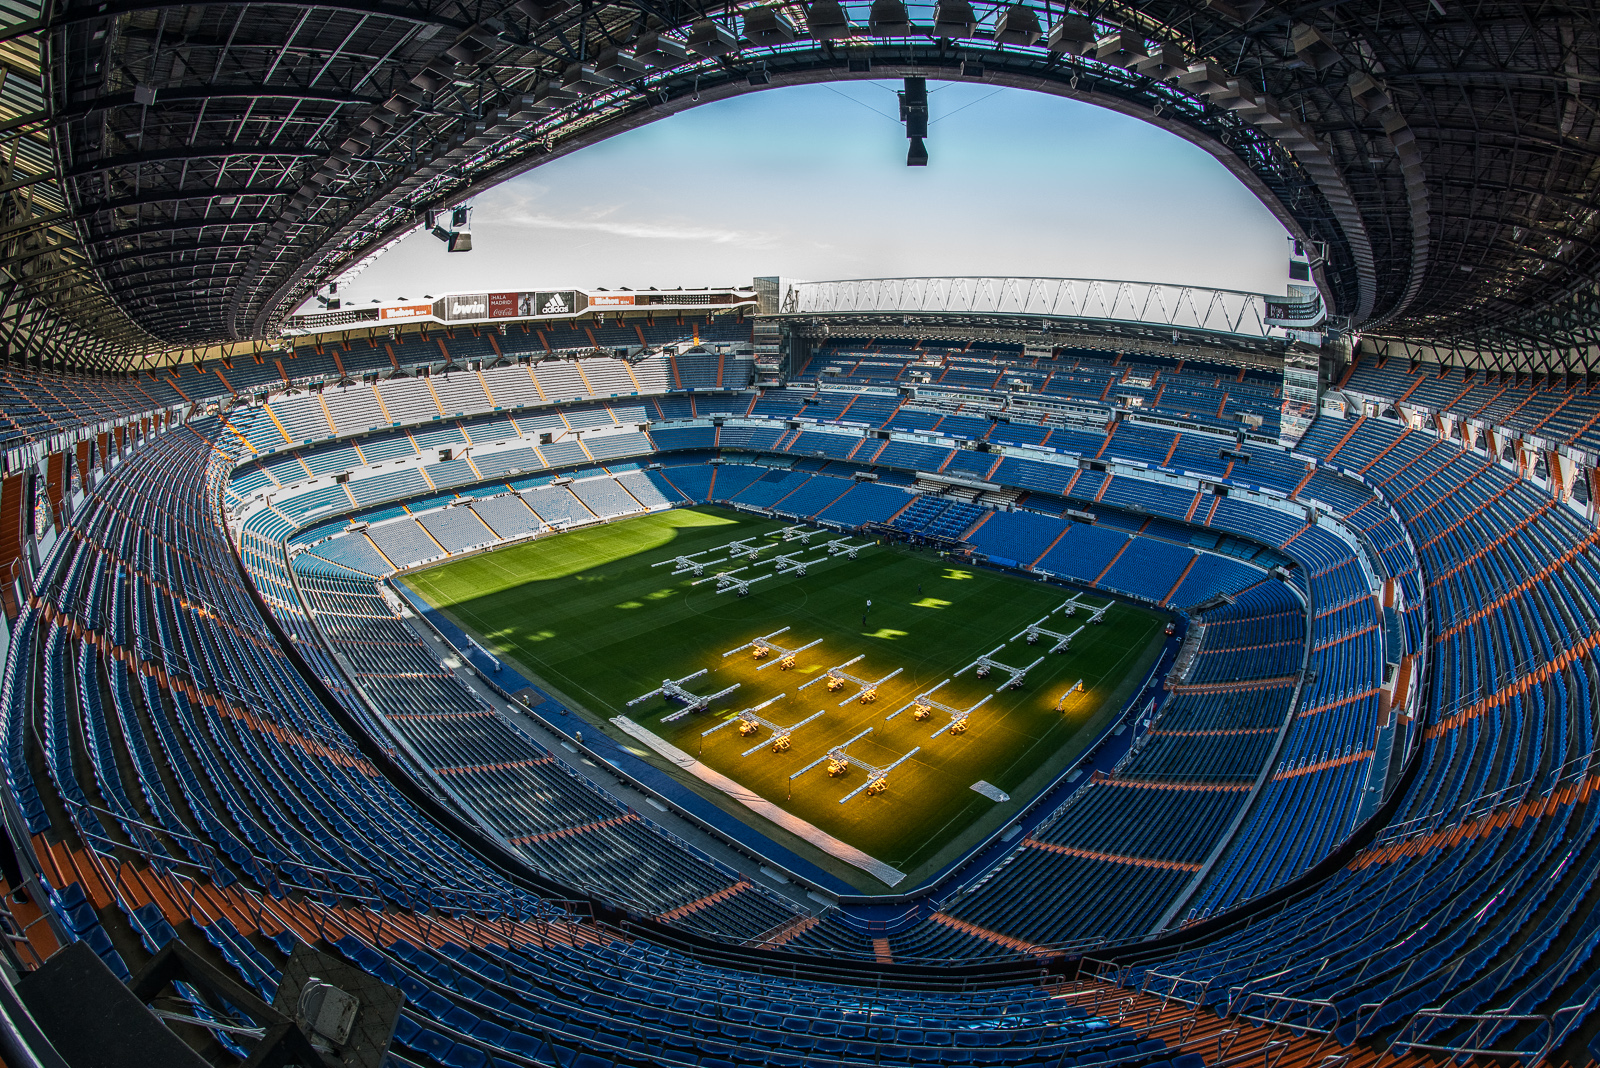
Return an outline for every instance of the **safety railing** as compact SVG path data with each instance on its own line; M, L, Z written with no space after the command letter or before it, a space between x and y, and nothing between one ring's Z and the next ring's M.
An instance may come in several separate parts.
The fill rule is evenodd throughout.
M1232 987L1226 1013L1231 1018L1247 1020L1265 1026L1286 1029L1298 1035L1313 1034L1329 1037L1342 1020L1337 1006L1331 1000L1304 997L1276 992L1244 992L1238 987ZM1303 1018L1292 1018L1296 1012L1304 1014ZM1255 1002L1262 1003L1259 1009L1252 1007Z
M1556 1046L1563 1032L1559 1023L1563 1017L1580 1018L1588 1004L1566 1005L1552 1013L1517 1013L1506 1010L1494 1010L1478 1013L1455 1013L1436 1007L1419 1009L1401 1028L1387 1047L1387 1052L1395 1055L1420 1050L1449 1054L1453 1056L1509 1057L1524 1060L1529 1068L1537 1068ZM1537 1050L1497 1048L1492 1044L1497 1036L1519 1024L1532 1023L1543 1027L1543 1037ZM1465 1026L1465 1032L1453 1042L1427 1042L1419 1040L1431 1029L1440 1025L1450 1028Z

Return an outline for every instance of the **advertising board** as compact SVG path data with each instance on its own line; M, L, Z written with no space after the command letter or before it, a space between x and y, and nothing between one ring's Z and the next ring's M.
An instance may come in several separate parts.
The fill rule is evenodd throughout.
M381 307L379 315L380 321L386 321L412 319L430 316L435 312L432 304L412 304L408 305Z
M453 294L438 302L438 317L447 321L473 320L488 318L488 294L484 293Z

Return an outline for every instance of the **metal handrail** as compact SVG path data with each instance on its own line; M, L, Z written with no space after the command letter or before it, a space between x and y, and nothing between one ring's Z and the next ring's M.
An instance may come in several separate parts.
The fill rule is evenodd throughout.
M1203 980L1196 978L1190 978L1188 971L1172 974L1147 969L1140 982L1140 992L1151 993L1151 980L1163 980L1170 984L1166 991L1161 994L1163 998L1198 1007L1204 1004L1211 985L1215 980L1215 976L1208 976ZM1197 988L1194 998L1185 997L1177 992L1181 985L1186 983Z
M1242 983L1229 986L1228 990L1227 1011L1231 1012L1234 1005L1241 995L1246 997L1257 996L1262 996L1250 988L1257 984L1265 984L1275 981L1284 976L1292 974L1300 970L1296 967L1289 967L1266 975L1258 976L1253 976Z
M1235 1056L1229 1057L1221 1054L1208 1068L1230 1068L1253 1061L1258 1057L1262 1058L1263 1068L1276 1068L1287 1051L1290 1043L1283 1039L1276 1039L1267 1042L1260 1046ZM1226 1047L1231 1052L1232 1044L1231 1040ZM1233 1032L1233 1036L1237 1038L1237 1032Z
M1437 1007L1419 1009L1390 1042L1386 1052L1393 1054L1397 1051L1408 1052L1419 1049L1465 1056L1487 1056L1529 1058L1528 1068L1533 1068L1542 1063L1556 1044L1556 1018L1565 1013L1581 1014L1586 1004L1564 1006L1550 1014L1514 1013L1507 1010L1493 1010L1477 1013L1452 1013ZM1488 1026L1491 1040L1494 1033L1508 1025L1523 1022L1542 1022L1547 1030L1546 1036L1536 1055L1524 1050L1506 1050L1461 1043L1453 1044L1406 1041L1404 1037L1413 1027L1441 1021L1474 1022L1467 1034L1467 1040L1475 1042L1483 1027Z
M1300 1005L1315 1010L1312 1015L1313 1020L1324 1010L1332 1011L1334 1018L1332 1024L1324 1027L1308 1022L1295 1022L1273 1015L1270 1010L1265 1013L1252 1013L1235 1010L1232 999L1226 1012L1230 1017L1286 1029L1299 1033L1312 1033L1328 1037L1337 1029L1342 1019L1336 1006L1331 1000L1319 998L1307 998L1274 992L1245 994L1246 1001L1252 998L1258 998L1272 1005L1282 1005L1288 1010Z

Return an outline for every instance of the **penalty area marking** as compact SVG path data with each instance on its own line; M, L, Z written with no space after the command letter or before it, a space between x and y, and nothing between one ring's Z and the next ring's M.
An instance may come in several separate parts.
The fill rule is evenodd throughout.
M905 879L905 874L791 814L728 777L710 768L691 755L679 749L624 715L611 718L613 724L663 757L716 788L778 826L800 837L833 856L866 872L892 888Z

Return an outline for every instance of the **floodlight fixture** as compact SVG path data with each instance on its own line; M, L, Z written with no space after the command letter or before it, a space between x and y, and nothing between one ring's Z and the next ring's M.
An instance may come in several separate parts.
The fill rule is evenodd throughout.
M1295 23L1291 29L1291 46L1302 63L1314 70L1321 71L1340 62L1342 57L1336 46L1322 31L1313 26L1302 23Z
M411 84L425 92L434 92L450 84L452 80L455 66L454 61L447 57L441 56L436 59L427 67L410 79Z
M799 34L798 29L776 7L759 7L747 11L744 17L744 32L750 43L759 46L771 46L792 42Z
M490 49L491 45L470 33L445 50L445 55L458 63L471 65L475 64L485 57Z
M575 63L570 65L563 71L562 85L580 96L607 88L614 83L615 79L596 70L593 65L584 63Z
M687 49L704 57L719 56L735 50L738 46L737 41L732 32L725 26L709 18L702 18L692 23L686 42Z
M676 39L653 32L647 32L638 39L634 46L634 56L653 67L666 68L674 66L688 59L690 54L684 44Z
M933 36L940 38L954 40L970 37L974 32L978 21L971 4L966 0L937 0L933 10Z
M1069 13L1064 15L1060 21L1052 28L1048 42L1050 52L1063 53L1074 56L1084 55L1093 49L1096 38L1093 22L1087 16Z
M1097 41L1095 45L1095 58L1100 61L1132 69L1138 61L1149 55L1145 38L1135 30L1125 28Z
M536 102L554 109L563 105L576 101L581 95L576 89L565 85L554 79L546 79L537 85L535 96Z
M615 81L624 81L643 73L648 69L648 65L626 49L612 48L601 53L593 66L598 74L609 77Z
M815 40L835 40L848 38L853 34L853 28L841 4L836 0L815 0L807 9L806 15L807 27L810 34Z
M1188 72L1188 60L1180 47L1174 44L1158 42L1150 51L1149 55L1134 62L1133 69L1138 73L1161 81L1174 81Z
M911 32L911 25L906 5L900 0L874 0L869 16L869 29L872 34L878 36L908 36Z
M1043 35L1036 12L1029 5L1018 3L1008 7L1002 15L995 29L995 39L997 43L1018 45L1028 47L1035 45Z

